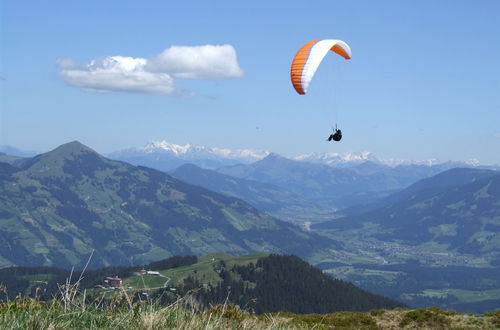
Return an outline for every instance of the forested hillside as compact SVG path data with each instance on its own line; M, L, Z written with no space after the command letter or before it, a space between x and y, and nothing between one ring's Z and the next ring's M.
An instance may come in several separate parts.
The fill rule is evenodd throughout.
M221 254L213 254L198 258L194 256L174 257L144 265L129 267L110 267L94 270L87 270L83 273L46 267L14 267L0 270L0 283L5 289L0 295L3 301L13 300L17 295L36 297L43 300L49 300L59 295L62 283L75 283L80 279L78 287L81 291L86 290L86 296L89 301L106 297L113 299L117 292L102 287L104 279L109 276L118 276L124 280L121 289L136 302L146 297L164 305L170 305L182 296L192 295L197 302L195 308L205 310L214 305L227 303L239 305L243 309L257 313L273 312L316 313L327 313L346 310L355 311L366 311L379 308L393 308L404 304L360 289L350 283L334 279L294 255L261 255L233 256ZM156 275L139 274L143 269L154 271Z
M195 277L189 277L184 280L184 290L188 290L205 287L196 294L205 306L221 303L227 298L229 302L242 306L246 306L257 313L273 312L314 313L330 313L336 311L367 311L377 308L392 308L404 305L396 301L361 290L350 283L334 279L322 273L323 272L294 256L271 255L248 265L235 265L229 269L222 266L220 273L221 282L204 287L202 282Z

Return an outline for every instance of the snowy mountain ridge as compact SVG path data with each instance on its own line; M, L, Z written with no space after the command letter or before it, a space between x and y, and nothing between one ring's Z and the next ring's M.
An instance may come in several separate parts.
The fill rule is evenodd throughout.
M163 141L152 141L141 147L126 148L109 153L108 157L133 163L141 164L140 159L147 159L159 162L169 160L178 165L187 161L196 163L201 160L200 167L215 168L219 166L241 163L249 164L261 160L273 153L269 151L250 149L234 149L213 147L188 143L183 145ZM477 167L483 165L476 158L463 161L450 161L444 162L434 158L421 160L390 158L379 158L369 151L359 152L317 152L295 156L285 156L292 160L342 167L361 164L366 162L370 162L391 167L411 165L432 166L442 164L453 165L457 167L463 166L470 167ZM0 146L0 151L9 155L18 155L24 157L34 156L37 152L24 152L9 146Z
M352 164L355 163L362 163L368 161L376 162L380 162L372 153L367 151L361 152L347 152L339 153L335 152L323 153L313 153L292 157L292 159L302 161L306 161L316 163L320 163L328 165L338 165L346 163Z
M362 151L364 152L324 153L313 153L294 157L291 159L316 163L320 163L333 166L348 165L353 165L365 162L372 162L392 167L403 165L412 165L433 166L446 163L456 163L458 166L463 165L472 167L481 166L480 162L476 159L471 159L464 161L452 161L444 162L435 158L420 160L389 158L378 158L368 151Z
M246 162L253 162L261 159L267 156L270 152L261 150L245 149L239 149L233 150L226 148L220 148L201 145L195 145L188 143L184 145L180 145L164 141L151 141L143 147L125 149L112 153L113 155L126 154L133 154L137 155L142 154L170 154L179 158L189 160L189 159L206 158L210 159L221 158L234 159Z
M197 145L188 143L184 145L180 145L161 140L163 141L151 141L142 147L125 149L112 153L113 156L134 155L134 156L143 155L141 156L167 154L185 160L208 159L228 159L240 161L244 163L251 163L262 159L273 153L269 151L249 149L238 149L234 150L226 148L211 147L203 145ZM360 152L330 152L322 153L318 152L290 157L287 157L293 160L317 163L333 166L349 166L363 163L368 161L387 166L394 167L401 165L419 165L432 166L443 163L437 159L414 160L391 158L384 159L378 158L371 152L367 151ZM471 159L463 162L456 162L469 166L480 166L479 161L475 159Z

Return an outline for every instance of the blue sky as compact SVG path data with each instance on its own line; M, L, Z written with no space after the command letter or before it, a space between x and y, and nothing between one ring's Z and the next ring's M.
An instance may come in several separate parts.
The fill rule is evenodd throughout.
M317 152L343 152L370 151L380 158L463 160L474 158L485 164L500 163L500 1L309 1L43 1L2 0L0 10L0 145L9 145L28 150L46 151L66 142L78 140L102 153L145 144L149 141L162 140L178 144L190 143L229 148L250 148L274 151L286 156ZM102 90L89 90L78 77L68 75L96 60L117 56L148 60L163 59L163 65L172 46L207 47L226 46L222 64L232 65L234 73L220 74L198 67L189 72L198 79L169 74L176 92L151 93L115 85L121 81L110 76ZM296 51L310 39L343 39L352 48L352 60L346 61L332 53L325 58L305 96L297 95L291 85L289 75L290 64ZM343 131L344 137L340 143L329 143L325 141L335 120ZM164 88L169 85L160 80L160 86L146 86Z

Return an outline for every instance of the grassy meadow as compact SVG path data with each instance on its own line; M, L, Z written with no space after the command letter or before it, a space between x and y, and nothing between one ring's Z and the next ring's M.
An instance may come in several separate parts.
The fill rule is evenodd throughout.
M142 290L145 289L151 289L163 287L166 282L170 286L175 286L181 284L183 280L190 276L206 283L219 283L221 279L214 268L214 265L219 265L222 261L229 270L235 265L245 265L249 263L254 263L260 258L268 256L270 254L263 253L240 256L235 256L220 253L218 254L209 254L198 258L198 262L193 265L172 268L163 270L159 270L160 276L142 275L136 275L124 279L124 286Z
M193 307L195 303L190 295L169 306L162 307L146 302L130 305L125 295L117 297L114 302L106 307L80 304L77 299L70 301L56 300L49 303L44 303L31 299L20 299L0 305L0 328L5 329L148 329L291 329L454 329L500 329L500 311L483 315L463 314L431 308L412 310L403 309L387 310L373 310L367 313L351 312L339 312L328 314L311 314L273 313L258 315L248 313L232 305L218 305L205 312L196 311Z

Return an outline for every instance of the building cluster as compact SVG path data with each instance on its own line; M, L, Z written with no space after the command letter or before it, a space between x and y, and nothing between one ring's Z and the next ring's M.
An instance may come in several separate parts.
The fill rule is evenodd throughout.
M103 280L103 284L101 285L97 285L95 286L96 288L109 289L119 290L120 289L124 286L122 286L123 282L122 279L117 276L112 276L114 277L107 277Z
M132 275L137 276L151 275L152 276L158 276L161 274L157 271L149 271L142 269L141 271L137 271L132 273Z
M123 281L120 277L116 276L110 276L112 277L107 277L103 280L103 284L96 285L95 287L98 288L105 289L118 290L123 289ZM137 272L133 272L133 274L131 275L138 276L160 276L160 273L157 271L148 271L143 269L143 270ZM132 287L128 287L128 289L132 289Z

